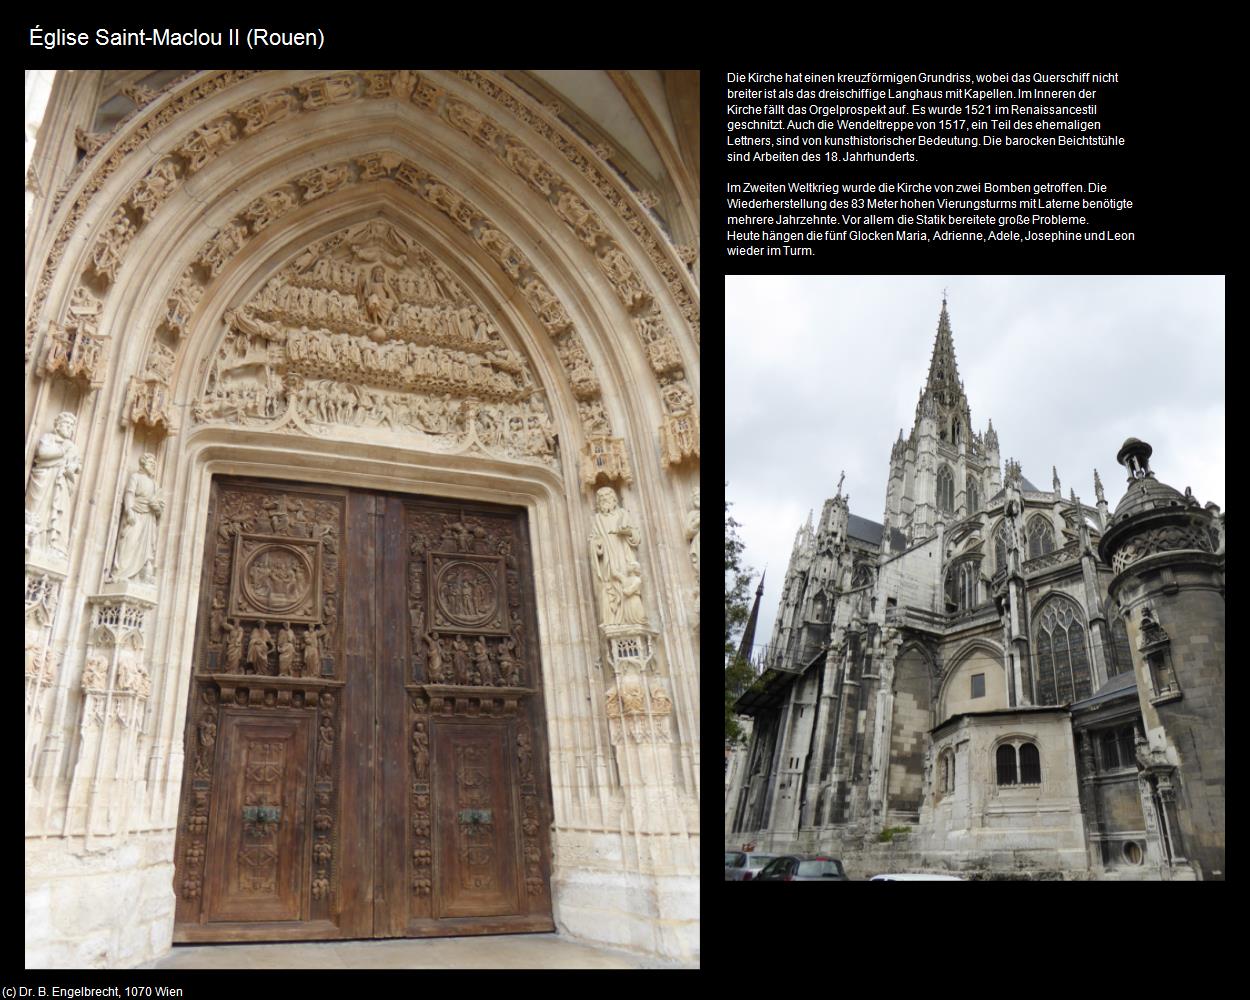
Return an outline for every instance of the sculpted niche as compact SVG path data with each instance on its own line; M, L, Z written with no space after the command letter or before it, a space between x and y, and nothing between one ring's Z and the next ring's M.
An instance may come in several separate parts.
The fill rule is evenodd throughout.
M435 258L382 220L372 220L318 241L268 281L247 303L225 314L228 330L209 369L204 388L192 411L196 422L291 429L314 435L365 436L376 430L419 437L420 447L447 452L474 450L555 465L556 436L547 406L523 356L508 346L490 317Z
M64 537L68 526L69 512L81 469L81 463L73 439L77 419L71 412L62 412L54 419L53 431L40 436L25 496L25 543L27 554L43 551L65 559Z

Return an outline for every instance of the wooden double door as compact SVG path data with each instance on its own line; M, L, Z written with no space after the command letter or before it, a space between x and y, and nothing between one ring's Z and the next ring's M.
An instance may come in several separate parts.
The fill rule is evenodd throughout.
M552 930L549 849L550 797L528 535L523 510L293 483L218 478L212 484L186 732L186 755L175 859L176 941L275 940L417 936Z

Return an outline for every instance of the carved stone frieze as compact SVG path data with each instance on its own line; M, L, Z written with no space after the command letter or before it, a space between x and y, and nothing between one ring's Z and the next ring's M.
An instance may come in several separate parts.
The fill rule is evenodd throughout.
M144 659L144 628L153 601L132 597L96 596L88 599L91 615L81 686L85 696L83 706L83 725L87 728L106 725L114 720L133 734L142 717L143 707L151 692L151 681ZM112 716L105 716L105 709L112 705Z
M88 132L81 127L75 127L74 138L76 148L85 154L86 159L92 157L107 141L110 136L106 133L98 133Z
M252 233L259 233L278 218L298 205L299 201L297 196L283 187L269 192L253 201L243 212L243 216L250 223Z
M126 84L119 88L120 92L134 103L140 107L150 103L158 97L159 91L137 84Z
M552 335L558 334L572 325L572 321L566 310L543 280L537 274L532 274L519 283L522 293Z
M629 484L632 480L624 439L601 435L589 434L581 456L581 469L583 485L593 487L602 481Z

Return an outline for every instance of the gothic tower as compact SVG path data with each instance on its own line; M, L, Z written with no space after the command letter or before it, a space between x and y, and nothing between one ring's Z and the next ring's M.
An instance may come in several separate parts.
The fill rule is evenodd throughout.
M977 511L1000 487L998 439L990 421L984 434L973 432L969 406L957 368L947 303L944 297L925 387L921 388L912 432L905 439L901 431L892 449L882 541L886 547L892 528L902 531L911 543L935 535L939 522L947 526Z

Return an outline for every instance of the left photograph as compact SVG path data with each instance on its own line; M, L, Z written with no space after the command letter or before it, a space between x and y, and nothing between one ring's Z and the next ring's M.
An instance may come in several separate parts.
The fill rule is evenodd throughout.
M226 71L26 71L25 784L27 968L130 968L170 957L175 945L528 935L538 946L600 949L642 966L699 964L699 74L694 71Z

